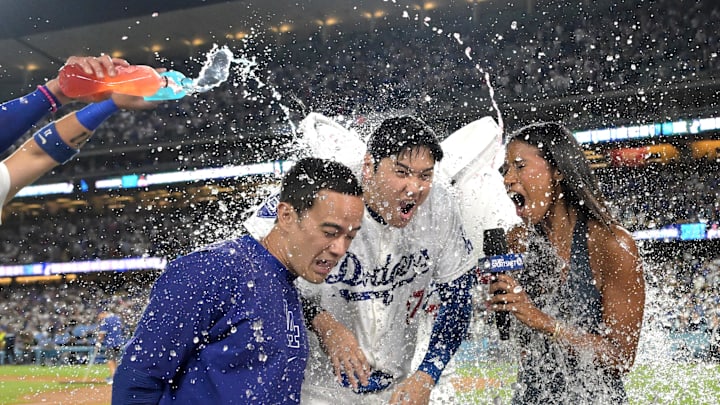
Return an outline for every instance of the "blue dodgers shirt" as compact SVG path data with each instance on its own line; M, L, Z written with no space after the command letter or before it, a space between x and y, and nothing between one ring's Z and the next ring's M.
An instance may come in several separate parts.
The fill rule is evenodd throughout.
M260 244L249 236L211 246L172 261L153 287L149 303L127 348L114 379L113 404L157 403L202 404L271 404L298 403L308 353L307 340L298 293L293 284L294 276Z
M119 348L124 345L123 327L122 322L119 316L115 314L110 314L101 320L99 331L105 334L103 342L108 348Z

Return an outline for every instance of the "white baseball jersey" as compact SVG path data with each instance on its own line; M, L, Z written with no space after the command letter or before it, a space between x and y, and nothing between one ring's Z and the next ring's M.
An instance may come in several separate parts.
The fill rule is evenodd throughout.
M304 295L319 298L320 305L353 332L373 369L380 369L394 376L396 383L413 374L411 364L416 348L418 324L417 316L422 310L423 299L429 291L432 282L446 283L456 279L474 267L471 242L466 239L454 198L443 185L436 182L428 198L405 228L397 228L381 224L366 211L362 227L340 264L332 270L325 283L318 285L298 281ZM335 380L331 362L319 345L317 338L311 334L310 344L311 354L307 366L302 398L302 403L352 403L337 399L339 395L349 401L357 401L361 398L349 389L339 387ZM362 395L363 403L368 395Z
M10 182L11 182L9 173L5 164L0 161L0 214L5 203L5 200L9 192L10 186ZM0 216L0 225L1 223L1 215Z

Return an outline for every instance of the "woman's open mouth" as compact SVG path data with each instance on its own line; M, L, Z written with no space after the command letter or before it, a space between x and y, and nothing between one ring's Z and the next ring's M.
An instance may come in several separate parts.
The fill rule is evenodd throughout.
M511 191L507 193L509 197L514 204L516 208L516 212L519 217L525 205L526 200L524 196L516 192L512 191Z

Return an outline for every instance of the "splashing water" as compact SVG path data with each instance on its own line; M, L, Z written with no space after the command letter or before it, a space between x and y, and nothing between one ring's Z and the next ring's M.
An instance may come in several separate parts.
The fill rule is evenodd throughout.
M245 58L235 58L232 52L227 46L219 47L215 43L212 49L208 52L206 60L197 78L190 79L180 72L172 70L161 73L167 80L167 86L160 88L155 95L145 97L146 100L153 101L175 100L193 94L206 92L221 85L228 80L232 66L237 65L236 72L242 82L246 81L251 77L259 83L260 87L264 86L255 75L256 61Z
M185 90L189 93L196 94L208 92L230 81L234 87L245 86L239 96L243 98L256 101L261 100L279 108L284 116L284 120L290 128L293 135L297 132L296 125L290 120L291 109L281 103L282 95L273 85L267 84L258 76L258 64L256 56L236 56L227 45L219 46L214 43L212 49L205 54L206 59L197 77L191 80L192 84ZM214 208L204 211L199 228L196 232L193 244L188 248L192 249L223 240L240 237L245 232L242 226L238 226L239 221L230 218L246 218L252 211L254 206L274 190L274 186L260 186L255 195L242 195L248 205L235 201L224 202L219 199ZM245 54L247 47L239 51ZM253 86L248 85L251 81Z
M243 57L235 57L230 49L226 46L219 47L215 43L212 48L207 54L207 58L197 78L193 80L193 92L198 93L206 92L221 85L229 79L231 69L239 81L244 83L250 80L256 82L259 89L267 86L256 74L256 70L258 65L254 57L250 59ZM290 108L280 102L282 96L274 87L270 87L271 97L277 104L284 113L286 121L290 125L292 133L296 133L297 129L290 117L291 112Z
M718 369L716 364L701 360L701 350L707 350L707 343L693 341L690 333L679 333L671 331L667 324L668 313L679 312L676 300L664 296L661 281L658 286L648 285L643 324L634 367L629 374L623 377L630 403L716 403L715 390ZM480 380L498 382L498 364L503 365L499 380L513 381L516 370L516 365L520 360L516 354L520 352L517 341L504 342L498 341L494 323L490 326L488 318L483 321L477 319L471 329L473 338L465 344L456 357L458 364L471 365ZM429 17L422 18L403 9L403 18L422 22L425 27L430 27L435 34L447 37L474 66L481 74L488 89L490 102L497 115L498 123L504 132L503 117L497 102L489 73L480 64L474 62L475 54L470 44L465 44L460 33L447 34L440 28L434 27ZM491 385L484 388L482 402L472 395L473 403L488 403L503 404L511 398L512 392L521 389L516 381L499 387ZM668 271L667 267L661 264L652 252L641 251L646 278ZM550 292L557 283L548 283L538 287ZM592 370L592 358L579 358ZM518 23L513 20L511 30L518 30ZM596 386L603 385L602 380L591 383ZM552 308L553 303L548 301L547 306ZM492 370L488 376L484 370ZM699 336L707 335L698 331ZM589 402L596 403L596 398Z
M215 44L212 49L208 52L206 61L203 66L197 78L193 80L193 88L194 92L202 93L217 87L228 80L233 63L239 67L235 71L244 81L251 77L257 79L254 74L254 70L257 66L256 61L241 57L237 59L227 46L219 47Z
M479 64L475 64L474 68L483 75L484 83L488 88L490 100L493 108L496 112L498 124L502 132L504 132L504 124L501 112L495 96L494 88L490 79L489 73L484 70ZM431 25L432 18L426 16L423 20L424 25L431 28L437 35L442 35L444 31L440 28ZM464 46L464 41L462 41L460 33L456 32L451 34L445 35L449 38L454 39L459 46ZM464 54L468 60L473 61L472 52L472 48L468 46L464 48ZM411 17L407 11L403 11L402 18L410 19ZM419 18L416 14L415 19Z
M647 300L650 306L646 311L646 319L641 336L636 365L653 369L657 375L671 387L666 393L659 392L653 393L651 397L645 397L641 403L672 403L679 398L675 393L682 392L687 385L695 380L703 380L699 374L692 375L692 371L678 373L678 368L668 367L679 362L678 355L670 352L670 342L667 333L655 318L666 312L671 304L669 299L662 296L658 290L650 288ZM227 46L218 47L216 44L207 55L207 59L198 77L193 80L193 93L206 92L218 87L236 73L241 81L254 80L260 89L266 85L255 75L256 62L254 58L249 59L236 57ZM437 36L447 37L458 49L458 53L474 64L474 68L481 74L488 88L493 108L496 112L499 125L503 127L502 115L495 98L495 94L490 75L480 64L474 61L478 58L470 45L465 43L460 33L432 27L431 18L423 18L421 24L432 29ZM477 365L480 361L491 360L487 363L503 363L510 364L517 361L514 354L518 349L510 343L500 347L494 355L488 350L479 351L465 362ZM207 220L205 237L224 239L228 237L228 231L236 230L223 221L223 225L215 224L217 220ZM287 123L296 133L294 123L289 119L290 109L280 103L284 95L270 87L271 99L278 104L285 114ZM496 341L494 327L490 328L485 325L487 330L475 330L475 344L484 345L488 342L480 340L487 338ZM628 394L633 401L647 394L644 389L628 386ZM492 403L502 403L506 395L494 396L498 390L490 386L489 392ZM710 396L701 391L694 403L710 403ZM384 117L367 117L368 127L379 123ZM253 325L259 342L263 340L262 325ZM418 15L411 16L407 11L403 11L403 18L418 20ZM512 29L517 30L517 23L513 21ZM198 239L198 244L204 244L207 240ZM517 389L513 386L505 386L500 389L508 388ZM342 142L337 141L330 147L336 144L342 146ZM226 212L228 207L221 207L221 211ZM711 374L714 370L708 369L706 374ZM513 371L507 380L514 378ZM347 124L345 130L352 126ZM552 285L545 287L550 289Z

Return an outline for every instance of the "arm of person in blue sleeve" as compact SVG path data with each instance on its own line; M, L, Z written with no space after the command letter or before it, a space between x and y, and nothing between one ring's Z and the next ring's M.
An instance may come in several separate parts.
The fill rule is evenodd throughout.
M470 292L474 282L474 271L468 273L449 283L437 285L441 301L440 308L432 329L428 350L418 370L395 387L389 402L391 404L398 404L405 403L409 400L413 403L428 403L432 389L438 381L445 367L459 347L467 332L472 310L471 296Z
M163 380L153 377L148 374L136 369L129 367L124 363L120 363L113 378L112 397L111 404L136 405L157 404L162 396L164 385Z
M40 88L33 92L22 97L3 103L0 107L0 152L5 151L26 133L36 123L52 109L50 99L59 107L60 102L52 100L54 96L48 89L46 94Z
M438 285L437 289L440 295L441 303L439 311L432 330L428 350L418 370L425 372L431 376L436 384L437 383L445 367L459 347L463 339L466 335L472 312L471 291L475 279L474 272L469 272L452 282Z
M40 86L33 92L13 100L8 101L0 105L0 153L4 152L26 133L42 118L49 112L56 112L59 107L74 100L63 94L58 79L54 77L44 85ZM115 66L128 66L128 62L122 59L112 58L106 55L102 55L98 57L90 57L72 56L67 59L66 64L78 64L87 74L94 74L100 77L104 75L115 76Z
M196 252L170 262L167 268L159 278L153 287L148 304L133 336L126 346L125 352L113 383L113 402L118 404L135 403L141 398L152 401L144 403L156 403L161 397L169 381L183 371L183 365L189 357L205 343L217 308L230 301L223 289L217 287L228 284L226 280L220 280L225 276L227 263L221 257L203 252Z

